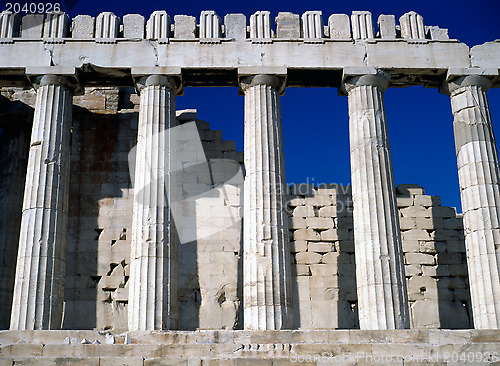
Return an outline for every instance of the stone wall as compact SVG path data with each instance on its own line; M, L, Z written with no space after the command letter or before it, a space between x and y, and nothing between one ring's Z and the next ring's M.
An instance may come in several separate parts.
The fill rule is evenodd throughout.
M294 272L296 276L294 306L297 327L307 329L358 328L352 209L350 188L333 184L316 187L302 184L292 186L289 202L290 216L290 227L293 233L291 245ZM403 241L404 256L411 317L411 327L416 328L448 328L452 329L472 327L470 296L468 285L462 219L453 208L440 206L440 197L425 195L423 188L416 185L398 185L397 198Z
M129 169L129 153L137 141L138 99L131 89L89 88L85 97L75 97L72 145L70 210L67 258L64 329L102 329L122 332L127 329L127 311L133 193ZM199 240L180 243L178 249L179 329L241 329L242 269L241 242L242 185L235 181L225 184L237 174L243 161L243 154L236 151L235 142L222 139L222 131L211 131L207 122L197 119L195 110L178 111L178 119L181 124L195 123L208 162L206 175L184 168L178 182L181 193L183 221L176 222L177 231L186 230L186 223L194 223ZM289 203L295 327L305 329L358 328L352 213L350 188L332 184L323 186L295 185L290 190ZM462 221L453 208L440 206L439 197L425 195L423 188L413 185L399 185L398 200L413 328L471 328L470 296L468 287ZM21 201L12 199L22 194L23 169L28 151L29 123L13 124L16 119L29 120L35 92L3 90L5 102L2 106L2 123L15 131L5 136L22 136L23 144L10 137L11 145L2 145L0 160L7 161L17 157L18 169L4 163L0 168L2 212L0 230L2 261L2 270L7 269L13 274ZM3 328L8 327L8 299L4 299L0 308ZM236 213L232 218L222 214L216 207L233 207ZM212 192L195 206L187 199L208 193ZM8 295L11 284L2 283L0 291ZM17 190L7 190L9 178L16 182ZM13 108L13 104L22 106L22 110ZM15 153L4 146L15 147Z

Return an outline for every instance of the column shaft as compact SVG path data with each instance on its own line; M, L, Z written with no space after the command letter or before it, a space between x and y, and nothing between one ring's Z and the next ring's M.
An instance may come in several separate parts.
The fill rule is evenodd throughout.
M53 329L60 329L62 321L67 234L70 152L69 142L72 112L72 92L63 84L64 78L48 75L42 78L37 93L26 179L13 301L10 327L14 330Z
M500 325L500 275L499 271L500 253L500 184L499 163L486 94L491 82L487 78L479 76L468 76L457 79L448 85L454 119L454 128L464 227L474 324L476 329L498 329Z
M384 77L372 75L365 75L352 78L344 85L348 92L352 188L357 289L360 329L397 329L409 327L408 305L402 253L402 247L395 193L395 188L383 98L383 93L388 84Z
M290 287L290 271L288 233L288 225L285 202L286 192L279 94L279 87L282 83L276 76L258 75L244 80L242 87L245 93L245 112L244 157L246 174L244 188L244 267L243 283L244 329L274 330L290 328L292 324L292 305Z
M176 273L177 269L176 242L172 229L173 223L167 201L168 194L171 190L173 183L169 176L172 159L172 148L168 129L176 124L175 107L175 88L169 77L153 75L142 79L140 83L140 107L134 188L134 197L131 254L131 272L129 294L129 330L147 330L176 329L178 316L176 294Z

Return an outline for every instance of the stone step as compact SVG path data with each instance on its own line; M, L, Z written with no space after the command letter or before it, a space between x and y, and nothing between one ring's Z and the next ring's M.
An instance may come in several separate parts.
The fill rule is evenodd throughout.
M169 331L133 332L112 336L96 331L0 331L0 366L9 365L189 365L296 365L338 364L347 365L381 363L386 364L406 365L418 361L430 364L469 364L476 361L485 364L498 364L500 360L500 330L435 330L414 329L408 330L369 331L353 330L301 330L279 331ZM93 342L97 340L102 344L81 344L83 339ZM132 344L124 344L125 340ZM64 344L70 342L77 344Z

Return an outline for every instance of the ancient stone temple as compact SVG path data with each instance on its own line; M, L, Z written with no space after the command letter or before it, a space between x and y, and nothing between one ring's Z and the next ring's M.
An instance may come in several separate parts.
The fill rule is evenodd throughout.
M82 14L71 19L64 13L33 14L22 17L4 11L0 16L0 325L0 365L132 365L335 364L500 363L500 171L487 100L487 89L500 86L500 40L469 48L437 26L426 26L420 14L382 15L374 25L370 11L325 16L318 10L302 14L278 13L273 30L269 11L260 11L250 16L229 13L222 19L214 11L203 11L198 19L157 10L147 19L134 13L120 18L108 12L93 17ZM441 204L439 196L430 196L416 183L395 186L384 104L386 88L422 85L450 96L463 214ZM287 87L335 87L348 101L352 185L288 185L285 180L280 98ZM236 86L244 100L244 152L198 117L196 110L176 110L176 100L188 86Z

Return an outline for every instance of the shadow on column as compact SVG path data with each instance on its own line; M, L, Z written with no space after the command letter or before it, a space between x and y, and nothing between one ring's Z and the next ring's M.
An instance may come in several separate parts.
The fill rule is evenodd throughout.
M336 249L339 253L338 258L338 290L339 292L337 310L338 324L338 329L359 329L358 304L357 300L356 273L354 247L353 212L351 190L351 186L344 186L338 185L336 197L337 217L337 227L338 241L336 244Z
M434 240L434 243L437 254L437 269L436 267L438 305L439 311L440 328L447 329L468 329L473 328L472 310L467 268L465 241L464 237L462 215L457 215L454 208L443 206L430 206L433 223L435 229L431 236Z
M11 101L0 95L0 329L8 329L10 324L10 317L15 277L16 264L22 209L24 189L33 115L33 108L19 101Z

